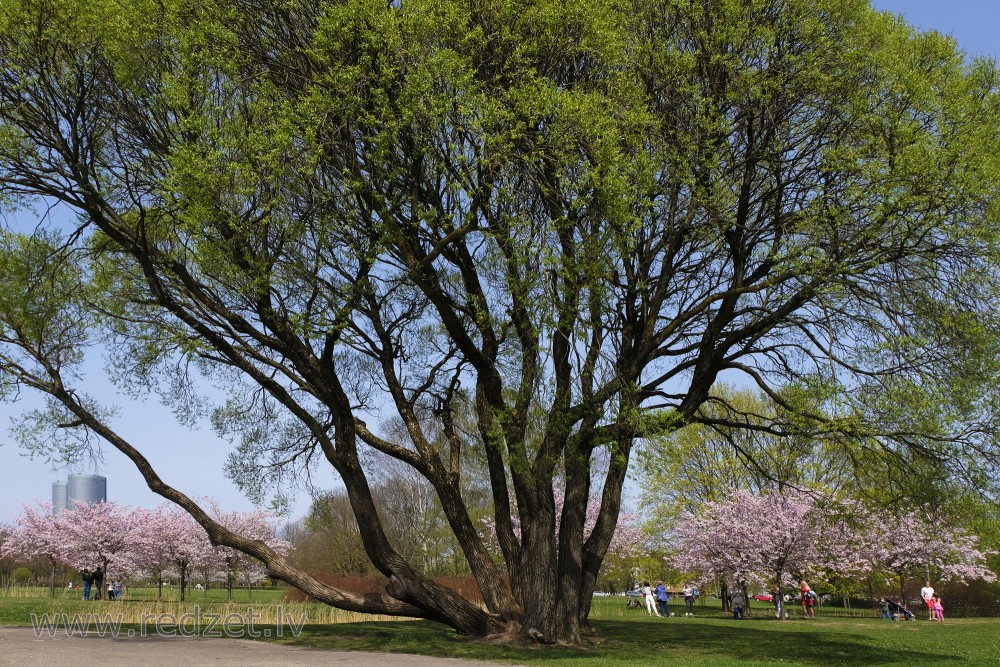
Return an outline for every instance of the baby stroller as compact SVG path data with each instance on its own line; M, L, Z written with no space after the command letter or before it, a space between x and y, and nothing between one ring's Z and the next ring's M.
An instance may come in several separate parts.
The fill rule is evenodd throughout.
M915 621L915 615L902 604L891 599L886 601L891 615L894 620L898 620Z

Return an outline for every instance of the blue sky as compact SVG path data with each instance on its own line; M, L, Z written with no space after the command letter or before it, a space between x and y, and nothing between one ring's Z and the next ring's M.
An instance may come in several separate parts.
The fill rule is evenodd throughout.
M147 455L165 480L189 495L215 497L226 510L248 510L252 505L221 473L228 447L207 428L192 432L177 426L168 412L155 405L131 405L116 396L111 385L94 380L87 385L87 391L121 407L124 416L117 425ZM6 432L10 417L30 402L18 406L0 406L0 522L7 522L19 514L23 503L30 503L36 498L50 500L52 482L64 478L68 472L96 472L108 477L108 499L128 504L152 507L162 500L150 492L130 462L110 447L105 447L105 461L97 470L88 466L75 470L54 471L43 461L26 459L17 449ZM1000 0L873 0L875 8L903 15L908 22L923 30L934 30L954 36L961 47L971 55L997 56L1000 43L997 31L1000 26ZM291 514L298 516L307 511L309 499L305 492L297 492ZM319 483L328 487L333 485L333 478L320 476Z

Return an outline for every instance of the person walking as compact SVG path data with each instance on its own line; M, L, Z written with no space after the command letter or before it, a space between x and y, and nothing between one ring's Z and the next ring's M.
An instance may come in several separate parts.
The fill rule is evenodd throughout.
M659 612L662 617L668 618L670 614L668 607L669 594L666 589L664 584L662 581L658 581L657 585L654 591L656 598Z
M813 593L806 581L802 580L800 583L801 601L804 617L809 618L815 618L815 613L814 609L815 605L815 598Z
M883 596L879 601L882 612L882 619L893 620L892 615L890 611L889 603Z

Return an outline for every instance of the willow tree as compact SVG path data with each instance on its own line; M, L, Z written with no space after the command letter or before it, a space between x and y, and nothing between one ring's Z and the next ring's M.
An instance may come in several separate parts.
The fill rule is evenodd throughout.
M11 394L28 385L52 397L54 444L72 445L97 435L132 458L153 489L191 512L213 539L263 560L271 575L344 609L435 619L466 633L576 642L586 633L592 590L615 526L633 444L696 420L718 378L752 382L777 401L790 382L808 390L810 400L785 402L788 426L852 434L889 452L984 464L992 454L983 389L996 375L994 198L1000 152L995 67L985 60L967 63L949 38L916 32L858 0L608 1L442 0L6 0L0 10L0 196L13 203L69 207L79 222L3 239L2 381ZM158 390L184 414L191 376L227 383L232 400L214 413L214 424L234 442L228 473L249 488L267 488L303 463L332 466L343 482L369 559L389 581L383 592L359 596L316 582L266 546L228 531L151 468L141 452L159 443L125 441L100 406L73 385L76 365L94 342L105 344L114 376L134 390ZM484 599L474 604L423 575L386 533L369 485L370 452L408 464L432 487ZM474 448L488 470L498 548L470 517L463 487L463 452ZM375 426L379 417L405 425L405 438L391 437ZM586 507L595 498L602 508L592 531L585 530Z

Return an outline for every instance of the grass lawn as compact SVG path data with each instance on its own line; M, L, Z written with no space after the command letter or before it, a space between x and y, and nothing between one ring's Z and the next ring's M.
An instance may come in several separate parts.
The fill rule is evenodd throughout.
M286 628L281 642L308 647L424 654L554 667L676 666L851 665L903 666L920 665L997 665L1000 659L1000 619L947 619L946 623L884 621L869 615L844 616L840 610L820 611L817 619L775 620L765 604L753 611L758 615L745 621L733 621L712 606L696 607L696 617L649 618L644 610L626 609L623 598L595 598L592 618L600 636L581 648L498 646L462 637L442 626L431 622L382 619L368 620L361 616L335 618L329 608L321 605L283 604L284 613L300 619L304 613L309 619L300 635L292 638ZM254 590L251 601L226 604L211 592L207 598L197 594L184 604L137 599L115 602L84 603L76 599L0 598L0 625L30 625L30 614L126 611L126 625L131 612L180 613L197 605L202 614L246 611L249 605L268 622L279 602ZM257 631L271 629L270 636L277 634L273 626L257 624Z
M595 599L593 618L601 638L582 648L546 647L500 647L464 639L434 624L422 622L361 623L342 626L307 625L299 638L284 638L283 642L315 647L408 652L531 665L567 667L726 666L804 665L809 666L838 665L896 666L927 665L997 665L1000 659L1000 619L960 619L942 624L925 621L891 622L872 617L835 616L777 621L763 610L747 621L734 621L714 609L698 608L696 617L647 618L645 611L626 609L622 598ZM683 612L682 605L672 609Z

